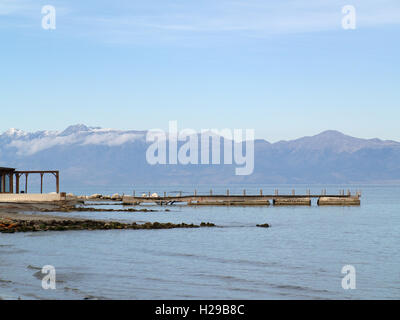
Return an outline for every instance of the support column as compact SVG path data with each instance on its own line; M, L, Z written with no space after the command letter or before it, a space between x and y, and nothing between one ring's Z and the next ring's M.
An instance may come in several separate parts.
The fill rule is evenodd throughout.
M57 194L60 193L59 182L59 172L57 172L56 175L56 186L57 192L56 190Z
M25 184L25 193L28 193L28 175L30 174L26 173L25 174L25 181L26 179Z
M19 194L20 192L20 182L19 184L20 180L20 174L18 173L15 174L16 182L16 193Z
M10 193L14 193L14 178L13 180L14 175L12 174L9 175L10 179Z
M43 178L44 174L42 173L40 173L41 179L41 195L43 192Z

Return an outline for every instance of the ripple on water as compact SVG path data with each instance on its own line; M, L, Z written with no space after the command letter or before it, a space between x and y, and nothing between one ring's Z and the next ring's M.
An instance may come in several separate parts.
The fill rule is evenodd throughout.
M397 234L399 229L399 188L370 188L359 208L273 208L178 208L169 214L159 213L122 214L117 212L89 214L84 216L111 219L151 220L155 219L194 222L209 221L226 227L199 230L127 231L75 231L0 235L0 239L5 241L0 246L0 273L3 279L0 283L1 296L17 294L24 298L30 294L32 298L56 298L97 299L108 298L135 299L180 298L215 299L227 298L340 299L346 298L363 299L398 298L400 284L397 271L399 263ZM56 293L37 291L39 273L41 269L41 257L46 264L48 257L57 267L57 278L62 281ZM352 295L341 290L341 267L348 263L354 265L363 275L362 283ZM269 222L273 227L267 231L255 228L256 224ZM383 196L390 196L390 201L382 203ZM18 248L29 249L29 253L24 253ZM21 267L26 276L21 276ZM18 283L9 283L8 278Z

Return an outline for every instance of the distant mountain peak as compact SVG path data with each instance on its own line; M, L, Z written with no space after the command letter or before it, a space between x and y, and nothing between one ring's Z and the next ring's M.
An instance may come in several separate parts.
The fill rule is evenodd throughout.
M380 148L390 146L400 147L400 143L393 141L385 141L378 139L366 139L358 138L348 135L336 130L327 130L312 136L306 136L298 139L287 141L280 141L274 144L279 147L281 146L295 150L329 150L338 153L345 152L352 153L364 148Z
M22 136L26 135L26 132L22 130L14 128L11 128L9 129L4 133L5 135L14 137L17 136Z
M72 134L82 132L86 132L91 131L91 128L83 124L75 124L77 125L72 125L66 128L60 135L63 136L71 135Z
M316 136L333 137L342 137L346 136L345 134L339 131L335 130L328 130L324 131L316 135Z

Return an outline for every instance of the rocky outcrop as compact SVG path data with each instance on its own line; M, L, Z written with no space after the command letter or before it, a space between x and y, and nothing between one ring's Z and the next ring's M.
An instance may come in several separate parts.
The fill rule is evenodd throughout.
M102 195L100 194L94 194L92 195L87 197L87 199L93 200L96 199L101 199L102 197Z
M133 223L130 224L111 221L81 220L62 220L58 219L50 220L46 219L40 220L37 219L33 220L28 219L24 220L0 219L0 232L3 233L26 232L51 231L83 230L110 230L115 229L124 230L141 230L162 229L185 228L215 227L215 225L211 223L202 223L199 225L180 223L182 224L164 223L155 222L153 223L149 222L141 224Z
M116 193L111 196L111 200L118 201L122 201L122 196L117 193Z
M258 224L255 226L263 228L268 228L271 226L267 223L263 224Z

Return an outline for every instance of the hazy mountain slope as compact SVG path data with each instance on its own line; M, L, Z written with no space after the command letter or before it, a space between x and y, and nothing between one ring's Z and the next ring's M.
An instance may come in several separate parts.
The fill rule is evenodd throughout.
M146 161L145 155L148 145L145 140L146 131L125 131L96 128L90 128L84 125L76 125L68 128L62 132L43 131L31 133L11 129L0 135L0 166L8 166L24 169L60 169L62 176L62 182L69 185L76 184L196 184L257 183L343 183L360 182L367 183L400 181L400 143L392 141L384 141L377 139L361 139L348 136L336 131L326 131L313 137L305 137L290 141L282 141L272 144L263 140L255 140L255 170L251 176L234 176L235 165L160 165L150 166Z

